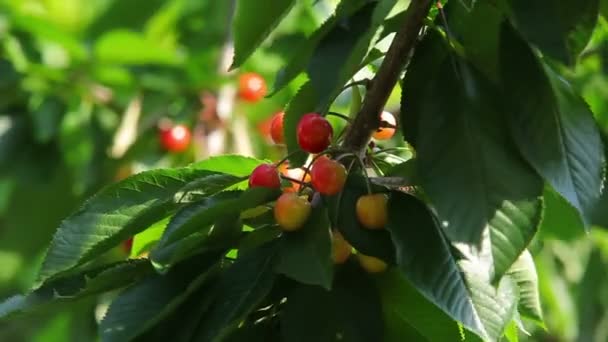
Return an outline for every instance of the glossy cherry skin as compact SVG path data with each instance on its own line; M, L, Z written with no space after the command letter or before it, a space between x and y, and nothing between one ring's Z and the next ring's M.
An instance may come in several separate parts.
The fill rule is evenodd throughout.
M279 112L275 114L274 115L271 122L270 134L272 139L275 144L283 144L284 142L284 132L283 130L284 112Z
M333 134L333 129L329 122L322 116L316 113L310 113L303 115L298 124L296 131L298 144L302 150L311 153L318 153L323 151L330 145Z
M388 220L387 198L386 195L378 193L378 194L365 195L360 197L359 198L356 203L356 216L363 227L371 229L383 229Z
M301 197L292 192L285 192L276 201L274 209L274 216L276 221L281 229L281 230L290 232L300 230L310 216L312 210L311 205L305 197Z
M277 169L274 165L270 164L261 164L254 169L249 178L249 187L255 187L280 188L281 184L279 174Z
M267 86L265 81L259 74L250 72L242 74L239 79L239 94L242 99L249 102L256 102L262 99L266 95L267 91Z
M334 195L339 193L344 186L347 176L347 172L344 166L340 163L325 156L322 156L315 160L312 166L311 172L311 181L314 189L318 192L324 195Z
M391 127L381 127L373 133L372 137L377 140L387 140L393 137L395 133L395 128ZM396 127L396 120L395 116L391 113L384 110L380 115L380 120L385 122L383 124L388 124Z
M380 259L372 256L368 256L357 252L357 258L362 268L369 273L381 273L385 271L388 267L387 263Z
M191 133L189 128L184 125L179 124L160 131L160 140L162 147L166 150L170 152L182 152L186 150L189 146L191 141Z

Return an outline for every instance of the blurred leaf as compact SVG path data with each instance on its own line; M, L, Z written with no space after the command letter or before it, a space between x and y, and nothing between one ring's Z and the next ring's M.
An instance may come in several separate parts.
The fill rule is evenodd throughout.
M506 274L514 280L519 288L519 296L518 311L521 315L534 321L541 326L544 326L538 283L538 278L534 261L531 254L526 249L512 266Z
M173 170L163 169L144 172L130 177L122 181L109 186L87 201L79 210L62 222L50 245L46 257L39 275L39 281L43 281L49 278L70 270L92 259L159 220L165 217L178 205L175 201L174 194L181 188L190 182L204 177L217 175L217 173L198 169L190 167Z
M591 212L599 197L601 188L604 163L603 148L599 133L592 114L587 105L573 90L567 82L547 66L543 66L524 41L508 26L503 26L501 38L501 73L509 101L510 111L508 119L515 141L524 157L549 184L572 205L576 208L587 226L589 225Z
M295 232L285 233L281 237L277 263L275 270L300 283L312 285L318 285L330 290L334 275L333 269L332 248L330 233L330 225L325 208L319 207L313 209L311 214L307 221L301 229Z
M217 341L223 338L263 300L272 289L276 276L272 270L277 251L276 244L269 243L246 254L240 256L221 276L217 285L217 290L211 310L203 317L201 326L197 329L200 333L195 340L208 341Z
M115 30L106 33L98 39L94 47L95 58L102 63L133 64L176 64L180 62L179 57L174 50L161 46L158 42L150 40L140 33L123 30Z
M114 29L122 29L141 30L149 19L165 4L165 0L152 0L143 2L137 1L110 0L110 3L107 8L88 28L88 33L92 38Z
M47 282L30 293L11 297L0 304L0 318L5 319L21 314L31 313L61 302L71 301L127 286L153 271L153 269L147 260L130 260L96 268L58 279Z
M547 55L559 60L568 65L574 65L578 56L587 45L597 21L599 6L599 0L553 0L549 1L535 0L531 1L525 0L509 0L512 19L516 27L528 41L536 45ZM544 18L538 21L540 17Z
M316 286L299 286L287 294L287 301L282 311L281 320L281 329L283 340L293 342L322 341L336 341L338 335L343 341L364 342L384 341L382 310L378 291L369 276L352 260L337 268L334 284L330 292Z
M263 160L245 156L235 155L224 155L213 157L194 163L193 166L200 169L224 173L239 177L248 176L256 167L264 162Z
M33 123L33 131L34 137L38 143L47 143L54 138L58 131L63 116L66 110L65 105L56 98L51 97L47 97L40 100L38 104L33 106L28 112L32 119Z
M60 128L60 143L64 161L69 167L75 178L74 191L78 194L82 194L92 183L92 181L89 168L94 157L95 147L95 143L92 132L92 116L93 104L83 100L77 106L70 108L68 112L64 115Z
M395 270L390 270L377 278L377 284L382 300L384 316L386 340L392 342L402 341L412 328L417 332L427 341L460 341L464 340L461 335L457 323L444 312L428 300L403 277L402 273Z
M149 251L160 239L165 229L168 222L170 221L168 217L153 224L149 227L143 231L137 234L133 237L133 241L131 249L130 257L135 258L139 256L143 253Z
M78 40L76 36L64 31L62 28L44 18L32 16L22 16L16 15L11 18L15 26L30 33L38 39L49 41L56 43L69 52L70 56L76 59L83 59L87 57L87 51L84 45Z
M246 0L238 0L236 6L236 12L233 21L235 53L232 69L239 67L256 49L287 14L294 4L296 0L274 0L266 1L264 10L260 12L260 5L258 1Z
M425 132L415 137L417 173L424 192L430 198L448 238L468 259L477 261L496 282L528 245L538 228L542 210L542 180L520 157L506 130L498 90L490 82L464 61L452 56L446 58L439 68L434 60L429 58L428 63L419 62L411 65L423 69L409 71L403 84L419 87L413 93L404 88L402 104L408 104L404 110L417 110L415 116L408 117L408 126L416 126L413 132ZM438 50L444 45L431 37L427 43L437 46L427 46L425 53ZM434 78L419 79L424 70L433 74ZM414 79L408 80L411 71ZM414 84L415 79L421 83Z
M356 204L359 197L368 193L362 176L358 176L352 171L347 178L347 182L340 194L333 196L324 197L328 207L330 220L334 229L338 229L349 243L357 250L366 255L377 257L391 264L395 264L395 248L391 240L391 236L389 232L385 230L372 230L362 227L357 218L354 214L356 210Z
M189 299L190 295L202 285L217 268L211 267L219 261L219 255L211 255L197 256L178 266L165 275L154 274L141 280L121 293L111 304L99 326L101 339L105 341L129 341L167 317L180 305Z

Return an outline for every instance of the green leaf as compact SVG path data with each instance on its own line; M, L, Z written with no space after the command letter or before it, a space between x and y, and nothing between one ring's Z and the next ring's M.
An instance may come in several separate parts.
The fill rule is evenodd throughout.
M339 230L347 241L357 250L366 255L377 257L391 264L395 264L395 250L391 238L390 233L384 230L372 230L362 227L357 218L354 214L356 210L356 204L359 197L367 194L365 181L361 175L351 172L341 193L337 195L324 197L328 207L330 220L333 228Z
M236 155L222 155L213 157L194 163L192 166L198 169L202 169L212 171L219 172L239 177L249 176L256 167L265 162L262 160L246 156Z
M403 341L408 334L412 334L412 329L426 341L459 341L463 340L457 323L438 307L428 300L406 280L398 270L389 270L376 279L378 289L382 299L383 314L386 328L385 329L386 341L394 342Z
M255 50L287 14L294 4L296 0L272 0L265 2L264 10L260 11L260 2L253 0L240 0L237 1L233 24L235 53L232 69L239 67Z
M154 270L147 260L140 259L121 262L91 269L66 277L44 283L40 287L25 295L19 295L11 297L0 304L0 319L5 319L24 314L33 313L60 303L77 300L87 296L93 295L124 287L140 279Z
M221 251L225 253L228 249L236 243L242 232L242 222L237 215L227 215L216 218L215 223L200 227L200 231L194 233L186 237L169 244L159 246L152 251L151 256L151 260L157 271L164 273L173 265L179 261L185 259L194 254L204 252ZM186 208L175 215L173 219L179 220L178 216L189 215ZM211 209L212 203L208 209Z
M215 172L201 170L191 167L172 170L166 169L147 171L130 177L120 182L108 186L91 198L77 211L62 222L51 243L39 275L39 282L72 269L96 257L119 243L167 216L179 205L175 200L175 193L190 182L206 177L219 175Z
M286 303L282 311L280 324L283 341L299 342L314 341L336 341L336 337L340 336L343 341L366 342L384 341L382 309L378 292L368 275L358 266L353 259L336 269L335 281L331 291L327 291L317 286L300 285L288 294Z
M111 304L99 327L102 341L130 341L171 314L176 308L187 300L209 277L218 268L211 268L220 259L218 254L211 255L197 256L178 266L165 275L154 274L144 279L122 292Z
M539 230L540 237L544 239L559 239L565 241L572 241L584 234L584 224L577 210L562 197L546 185L543 196L544 208L542 221Z
M279 194L278 190L262 187L256 187L243 191L227 191L219 193L211 197L205 198L200 201L186 207L176 214L170 221L161 240L156 249L160 249L170 244L197 232L213 223L220 217L233 216L237 216L243 211L273 201Z
M362 0L354 0L352 1L342 1L338 6L334 15L327 19L314 33L310 35L305 43L300 46L292 59L287 65L277 72L272 94L276 93L288 84L306 68L314 52L317 45L336 25L339 25L340 20L348 17L354 13L364 5L368 1Z
M511 11L511 18L516 27L528 41L539 47L543 53L568 65L574 65L578 56L586 46L596 25L599 9L599 0L556 0L548 1L536 0L532 1L524 0L508 0ZM537 20L540 16L543 20Z
M507 98L509 99L509 122L514 139L524 157L548 183L574 207L578 210L586 226L589 225L591 212L600 195L604 163L603 148L599 133L591 112L585 102L578 96L567 82L548 67L543 65L527 45L510 27L504 25L501 37L501 73Z
M277 264L275 270L301 283L321 286L327 289L331 288L333 277L333 262L331 254L332 248L330 233L330 224L327 215L327 211L321 207L313 208L310 218L299 231L288 233L284 233L280 241L280 246Z
M311 82L317 93L321 95L320 104L326 108L338 94L345 83L357 72L360 65L367 53L377 30L397 0L380 0L367 3L351 15L340 20L339 24L334 26L318 43L311 57L307 70Z
M136 258L142 254L149 251L160 239L169 221L168 217L164 219L155 223L149 227L145 230L137 234L133 237L133 241L131 249L130 258Z
M88 35L94 37L102 34L113 29L119 28L128 29L136 31L141 31L148 20L154 16L165 3L165 0L152 0L144 2L135 2L116 0L111 0L110 4L101 15L98 16L95 20L88 28Z
M174 50L163 46L139 33L125 30L114 30L106 33L97 40L94 49L95 58L104 63L133 64L167 64L171 65L180 63L179 57Z
M277 251L276 244L272 242L241 256L221 276L217 285L217 291L210 311L203 317L201 326L199 327L200 335L192 340L201 341L219 341L224 337L262 301L272 289L276 276L273 271L273 266Z
M455 56L445 58L440 68L432 58L428 64L421 62L417 63L418 70L410 70L419 83L413 93L405 87L402 102L418 112L407 125L416 126L415 132L425 132L416 137L418 176L423 189L435 208L444 231L457 248L468 257L482 263L493 281L497 281L527 246L537 230L542 210L542 181L518 154L517 150L504 128L506 124L499 99L498 90L473 68ZM441 50L443 42L430 40L426 52ZM419 79L424 69L433 74L435 78ZM413 81L406 76L405 85L414 86Z
M505 338L506 338L508 342L519 342L519 340L518 333L519 329L515 321L513 321L508 324L506 331L505 329Z
M504 306L513 300L510 288L505 288L503 297L503 290L497 291L488 283L487 274L480 275L480 264L466 263L468 268L463 274L457 261L451 253L449 244L436 224L432 214L424 204L412 196L398 192L392 192L388 201L389 219L386 229L390 231L397 250L397 264L399 268L416 289L430 301L467 328L481 337L495 339L502 335L502 330L511 319L516 301L512 306ZM473 268L477 273L470 272Z
M519 296L518 311L523 317L531 319L544 328L544 325L539 290L538 278L533 258L531 254L526 249L511 267L507 273L507 275L515 281L519 289Z

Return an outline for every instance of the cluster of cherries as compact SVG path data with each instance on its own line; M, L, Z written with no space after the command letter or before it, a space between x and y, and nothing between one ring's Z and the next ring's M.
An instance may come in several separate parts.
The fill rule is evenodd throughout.
M176 124L174 125L162 125L159 128L159 137L160 143L164 150L174 153L179 153L187 150L191 143L192 135L190 128L183 124ZM267 86L265 81L258 73L243 73L239 78L239 98L247 102L257 102L263 98L267 92Z
M286 232L293 232L302 229L311 214L312 208L309 193L304 195L306 188L311 188L319 194L330 196L339 194L345 185L347 178L347 171L343 164L336 160L329 158L326 152L331 143L333 132L332 126L325 117L317 113L309 113L302 116L296 128L297 142L302 150L315 155L308 168L288 169L287 162L283 161L278 164L262 164L255 168L249 178L249 186L281 189L281 177L290 181L290 185L283 188L283 192L276 202L274 208L274 217L280 229ZM356 203L356 216L362 227L373 230L383 229L387 222L387 198L385 194L379 193L369 193L359 197ZM332 233L333 261L337 264L344 263L350 256L353 248L337 230L333 228ZM396 122L394 116L388 112L383 112L381 116L382 126L372 135L379 140L389 139L394 135ZM357 258L364 269L371 273L383 272L388 266L385 262L375 257L365 255L358 252ZM284 132L283 128L284 112L279 112L274 115L271 122L270 133L272 140L277 144L284 144Z

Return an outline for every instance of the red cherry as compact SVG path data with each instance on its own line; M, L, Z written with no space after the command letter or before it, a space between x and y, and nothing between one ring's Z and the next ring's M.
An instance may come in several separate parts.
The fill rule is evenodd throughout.
M378 130L373 133L373 138L380 140L387 140L391 138L395 133L395 128L391 127L379 127ZM392 126L396 126L396 120L395 116L391 113L386 111L383 111L380 116L380 120Z
M190 130L187 126L179 124L181 125L176 125L164 130L161 130L160 135L160 142L164 149L170 152L181 152L185 150L189 147L191 140L191 134Z
M267 92L267 88L265 80L257 73L245 73L240 76L239 81L239 94L241 98L249 102L257 102L265 96Z
M291 192L286 192L279 197L275 203L274 214L275 219L281 230L291 232L301 229L306 222L312 211L310 203L303 197Z
M311 153L318 153L323 151L330 145L333 133L332 125L322 116L316 113L308 113L301 118L297 126L297 140L300 147L305 151Z
M284 142L284 135L283 126L284 116L284 112L280 111L282 112L275 113L272 119L271 125L270 132L271 137L275 144L283 144Z
M315 190L324 195L334 195L340 192L344 186L347 176L347 172L344 166L340 163L325 156L317 158L312 166L311 173L311 178L312 184Z
M250 176L249 181L249 187L255 187L280 188L280 179L279 174L277 169L274 165L270 164L261 164L254 169Z

